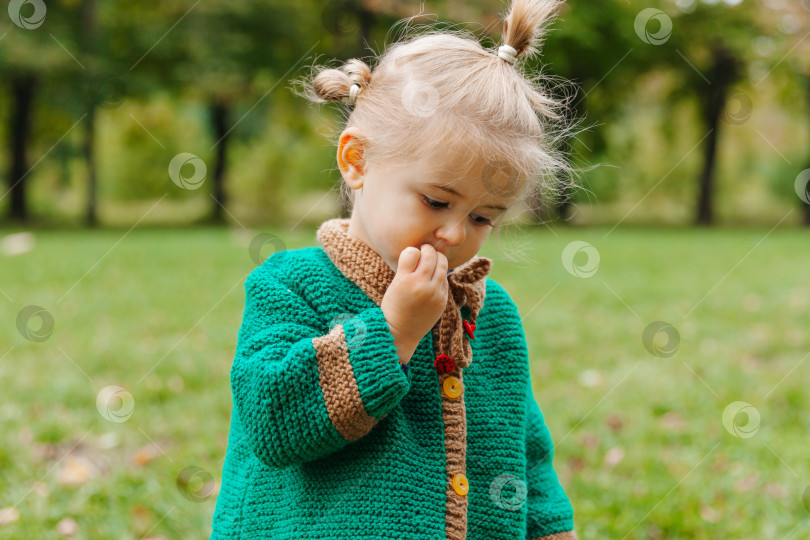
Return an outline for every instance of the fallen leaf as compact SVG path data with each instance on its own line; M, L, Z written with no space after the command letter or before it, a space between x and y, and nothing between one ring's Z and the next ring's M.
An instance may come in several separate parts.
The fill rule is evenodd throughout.
M47 496L50 492L48 485L43 482L39 481L34 483L31 489L37 495L41 497Z
M7 256L13 256L25 253L29 251L33 248L35 242L33 233L27 232L21 232L5 235L0 242L0 252Z
M70 517L64 517L56 524L56 529L59 534L64 537L71 537L75 535L78 531L78 524L74 518Z
M100 449L104 450L108 450L117 447L120 443L118 435L114 432L107 432L100 436L97 441L97 445Z
M19 520L20 514L16 507L7 507L0 509L0 526L8 525L15 522Z
M150 443L139 448L134 452L130 460L133 465L138 466L144 466L162 454L160 449L155 443Z
M597 434L591 433L587 433L582 436L582 445L587 448L595 448L599 446L600 439Z
M735 488L737 492L743 492L751 490L755 486L757 481L759 477L759 473L755 471L755 472L739 480L736 484Z
M717 523L722 517L720 513L707 505L705 505L700 508L700 514L703 519L708 522L713 523Z
M670 411L661 416L660 421L661 425L666 429L673 431L681 431L685 428L686 424L682 416L677 413L678 412Z
M604 382L604 378L602 374L597 370L586 370L581 372L579 376L579 384L587 388L591 388L601 386Z
M782 499L786 498L789 494L788 490L782 485L778 483L773 482L766 484L764 491L767 495L773 498Z
M623 449L619 446L615 446L607 451L604 460L604 464L610 468L614 467L620 463L625 457L625 453Z
M83 456L71 455L67 455L63 461L59 470L57 477L59 484L66 487L77 487L82 485L91 479L98 475L98 471L90 460Z
M623 426L623 421L621 417L617 414L611 414L606 420L607 425L615 432L618 432Z
M579 457L574 457L569 460L569 466L572 471L576 472L584 468L585 464L584 460Z

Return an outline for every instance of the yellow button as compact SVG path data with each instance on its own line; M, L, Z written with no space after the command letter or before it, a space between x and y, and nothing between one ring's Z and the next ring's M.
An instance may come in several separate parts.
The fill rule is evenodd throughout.
M453 478L453 487L455 492L460 496L464 496L468 493L469 487L468 479L465 475L461 473L456 473Z
M443 384L443 388L446 395L451 398L457 398L461 395L462 391L462 383L457 377L453 376L449 376L444 380Z

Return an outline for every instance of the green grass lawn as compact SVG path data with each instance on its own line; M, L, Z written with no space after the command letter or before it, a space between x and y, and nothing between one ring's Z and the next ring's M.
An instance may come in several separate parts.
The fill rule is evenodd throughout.
M810 353L810 232L798 229L681 230L675 229L541 229L531 232L503 232L499 242L492 236L481 253L495 260L490 277L503 285L520 308L531 353L535 394L556 444L555 468L574 505L576 527L581 539L798 539L810 536L810 492L810 462L808 458ZM77 528L74 538L208 538L226 443L231 405L229 373L244 304L244 279L255 266L247 245L255 233L215 229L138 229L36 232L34 250L12 257L0 256L0 426L0 524L0 538L62 538L59 532ZM561 262L564 249L573 241L587 241L599 254L599 266L589 278L571 275ZM25 340L17 327L18 314L28 305L42 306L53 319L52 333L40 341ZM291 249L316 244L313 229L273 230ZM678 332L676 351L663 330L645 346L642 333L654 321L662 321ZM124 388L133 400L114 398L103 414L98 407L98 394L111 385ZM760 415L756 426L743 411L724 424L723 413L732 402L746 402ZM571 261L582 268L588 256L580 252Z

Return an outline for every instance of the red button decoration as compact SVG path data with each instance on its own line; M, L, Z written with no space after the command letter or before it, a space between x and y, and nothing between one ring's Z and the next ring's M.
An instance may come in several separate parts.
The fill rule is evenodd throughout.
M434 361L434 366L439 373L448 373L454 370L455 366L454 360L450 356L443 354L439 354L441 355L437 355Z
M474 337L473 333L476 327L476 323L470 323L465 319L462 324L463 324L464 329L470 339L473 341Z

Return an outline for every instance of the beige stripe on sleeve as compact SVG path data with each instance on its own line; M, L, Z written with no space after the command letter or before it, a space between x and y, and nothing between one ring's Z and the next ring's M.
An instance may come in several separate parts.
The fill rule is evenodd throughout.
M578 540L576 532L572 530L573 531L567 531L541 537L537 537L529 540Z
M329 416L339 433L347 440L354 441L360 439L372 429L377 421L366 412L349 357L343 325L338 324L327 334L312 340L316 353L320 384Z

